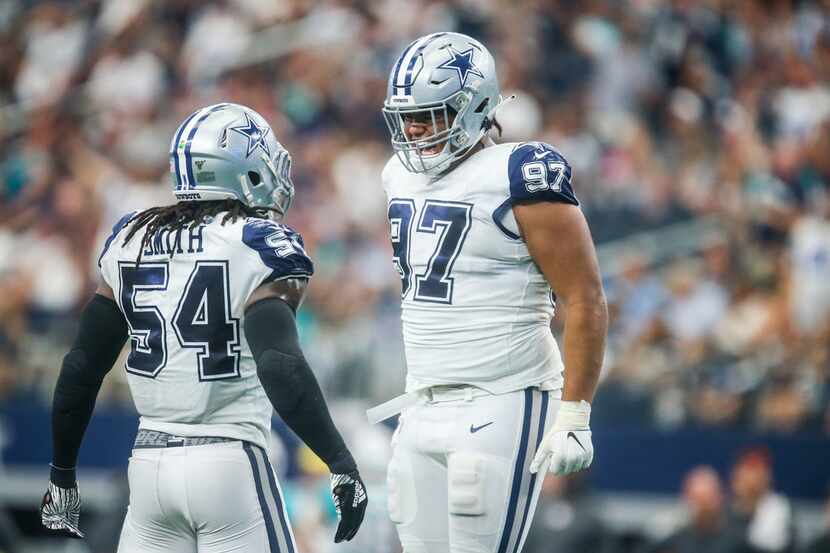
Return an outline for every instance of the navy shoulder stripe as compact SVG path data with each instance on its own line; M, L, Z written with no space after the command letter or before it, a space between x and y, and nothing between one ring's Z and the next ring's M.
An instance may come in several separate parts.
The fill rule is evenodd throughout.
M294 277L307 278L312 277L314 269L312 261L305 252L303 241L300 235L287 226L269 220L253 218L246 220L242 233L242 240L245 245L257 252L264 265L271 270L271 274L266 278L265 282Z
M137 211L133 211L120 218L112 228L112 231L110 235L107 239L98 259L97 263L100 270L103 257L107 252L115 238L120 232L137 213Z
M508 162L508 171L511 203L522 203L544 201L567 203L575 205L580 205L572 189L572 169L570 165L560 152L550 145L542 142L529 142L518 145L511 153Z

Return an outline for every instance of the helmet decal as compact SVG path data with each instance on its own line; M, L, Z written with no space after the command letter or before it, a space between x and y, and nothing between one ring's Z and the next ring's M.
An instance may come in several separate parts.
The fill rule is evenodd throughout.
M484 79L484 75L474 63L473 55L475 49L472 47L463 52L458 52L451 44L448 49L450 54L450 59L437 67L457 71L462 89L466 83L469 73Z
M257 146L261 147L267 155L271 155L265 139L270 131L269 127L260 127L250 116L246 111L245 113L246 125L234 127L230 127L230 130L240 133L247 138L248 142L246 157L250 157L251 153L255 150Z

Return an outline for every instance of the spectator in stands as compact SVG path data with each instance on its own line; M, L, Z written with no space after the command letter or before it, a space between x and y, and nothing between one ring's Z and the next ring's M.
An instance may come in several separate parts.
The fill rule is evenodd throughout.
M772 490L772 461L768 452L762 448L753 448L745 451L738 459L731 472L731 481L732 503L730 511L730 521L742 531L743 535L754 551L782 553L792 551L794 547L794 526L792 507L788 499Z
M715 470L708 466L698 466L691 470L685 478L683 485L683 498L689 513L689 520L685 526L652 549L652 553L743 553L748 551L738 528L730 525L724 509L724 496L721 481Z
M610 551L611 543L611 535L599 518L595 502L589 492L585 472L564 476L548 475L544 481L536 515L528 535L524 551L528 553L582 553L586 552L599 553Z

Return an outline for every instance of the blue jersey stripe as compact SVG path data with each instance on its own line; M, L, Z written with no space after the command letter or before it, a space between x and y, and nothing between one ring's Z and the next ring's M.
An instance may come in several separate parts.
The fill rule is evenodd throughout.
M498 553L507 553L508 544L512 531L520 493L522 481L525 471L524 467L530 431L530 425L533 407L533 397L531 388L527 388L524 392L525 399L524 416L520 443L513 474L513 480L505 522L498 550Z
M107 239L103 248L98 258L97 266L102 269L102 259L109 249L113 241L120 231L127 225L134 215L138 213L137 211L133 211L120 218L112 228L112 232Z
M257 462L252 447L249 443L243 443L243 448L249 459L254 478L256 489L258 499L263 516L269 544L269 553L280 553L273 520L266 501Z
M202 115L196 122L188 135L184 151L188 185L188 189L192 189L195 188L195 179L193 174L192 163L190 152L193 138L202 122L212 113L227 106L227 102L226 103L218 104Z
M531 475L528 493L528 497L525 506L524 511L513 551L513 553L518 553L525 527L527 522L531 504L533 499L534 489L538 473ZM540 414L540 421L537 433L536 444L536 450L539 447L544 436L545 424L549 399L549 391L541 391L542 398L542 402Z
M493 211L492 220L502 233L509 238L513 240L519 240L521 236L514 233L504 225L504 218L513 206L511 198L509 198Z
M183 183L180 171L180 165L178 153L178 145L184 130L191 120L197 115L198 111L191 114L182 124L179 128L173 142L173 145L171 154L174 159L174 172L177 184L176 190L181 190L183 187Z
M435 33L419 47L410 60L409 64L406 71L404 85L405 87L404 94L411 95L412 91L412 74L419 54L431 43L438 38L445 35L447 33Z

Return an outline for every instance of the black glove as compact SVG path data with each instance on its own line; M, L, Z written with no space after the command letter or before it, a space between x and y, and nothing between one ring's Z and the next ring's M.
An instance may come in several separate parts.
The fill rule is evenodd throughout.
M331 474L331 493L338 517L339 523L335 536L334 542L338 543L344 540L349 541L355 536L363 520L368 502L365 486L357 470L342 474Z
M41 508L41 516L42 524L47 528L52 530L65 531L69 536L77 538L84 538L84 534L79 528L79 522L81 502L78 486L74 479L74 469L59 469L53 466L52 473L47 490L43 498ZM73 476L69 477L63 473L70 471Z

